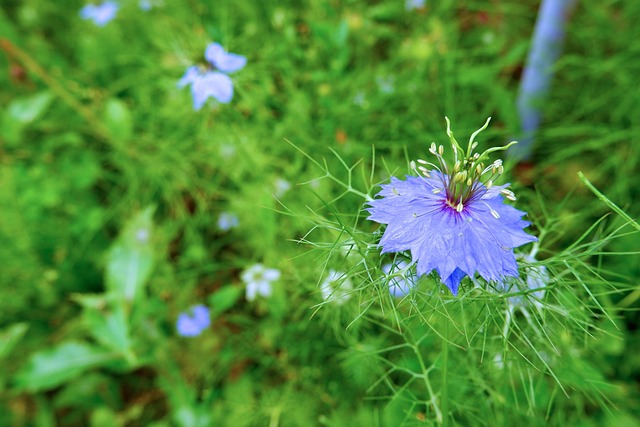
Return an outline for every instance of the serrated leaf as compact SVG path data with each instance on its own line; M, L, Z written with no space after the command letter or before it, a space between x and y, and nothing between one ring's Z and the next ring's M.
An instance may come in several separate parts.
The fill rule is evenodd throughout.
M140 292L150 275L154 264L154 253L151 241L153 208L149 207L130 220L125 226L118 240L112 247L109 253L106 274L107 290L118 299L123 299L127 301L133 301Z
M0 330L0 359L7 356L11 352L15 346L24 335L28 329L28 325L25 323L17 323Z
M111 137L117 141L121 142L129 140L131 138L133 131L133 122L132 115L126 103L116 98L109 98L105 104L103 114L103 122L108 130Z
M78 376L84 372L112 361L118 357L113 353L85 343L77 342L66 342L55 347L35 353L30 359L28 363L15 378L18 388L33 392L56 387Z
M211 308L211 313L214 317L219 315L233 306L240 298L243 292L242 288L234 286L226 286L209 296L208 301Z

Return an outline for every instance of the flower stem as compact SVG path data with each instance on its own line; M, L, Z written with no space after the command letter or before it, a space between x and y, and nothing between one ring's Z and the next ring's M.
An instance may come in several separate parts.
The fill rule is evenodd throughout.
M56 79L52 76L37 62L26 52L8 40L0 37L0 48L34 74L38 76L55 94L80 115L95 129L100 137L105 138L108 134L99 118L94 114L92 110L84 105Z
M443 342L442 353L443 360L442 371L441 405L443 419L442 426L444 427L448 427L449 423L448 398L448 367L449 345L449 326L450 320L445 318L444 330L442 342Z

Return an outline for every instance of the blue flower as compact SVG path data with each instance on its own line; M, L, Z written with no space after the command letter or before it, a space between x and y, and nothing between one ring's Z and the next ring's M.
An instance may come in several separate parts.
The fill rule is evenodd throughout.
M102 27L115 18L117 12L119 8L119 5L113 1L108 0L98 5L90 4L85 5L80 11L81 18L93 21L98 26Z
M198 305L191 308L188 312L182 313L178 316L176 327L179 334L185 337L194 337L200 335L203 331L209 327L211 322L210 318L209 309L203 305Z
M139 8L144 11L148 11L152 9L154 5L154 1L152 0L139 0Z
M405 181L392 177L390 184L383 185L378 198L368 203L369 220L388 225L379 243L383 253L410 251L418 276L435 271L439 274L441 280L455 296L461 281L466 275L474 278L477 273L485 280L501 283L506 276L519 276L513 248L538 240L522 230L530 224L520 218L526 214L504 203L503 196L514 201L515 195L505 187L509 185L494 186L493 182L503 171L502 162L497 160L485 167L484 162L490 153L510 147L492 148L479 155L472 152L478 144L473 140L477 134L488 126L489 121L471 136L466 154L452 135L447 118L447 130L453 149L454 166L448 165L443 156L444 147L431 144L430 151L436 158L440 166L421 160L418 168L413 161L411 166L419 176L407 176ZM437 170L430 170L421 165L429 165Z
M217 223L219 229L223 231L228 231L239 226L239 218L235 214L227 212L222 212L219 216Z
M222 46L217 43L212 43L205 49L205 58L208 63L207 67L193 66L189 67L178 83L178 87L180 88L190 85L194 103L193 105L195 110L200 110L211 96L221 103L229 103L233 96L233 83L231 79L227 74L242 69L246 64L246 58L240 55L226 52Z
M426 0L406 0L405 3L405 9L408 11L419 9L424 9L426 4Z

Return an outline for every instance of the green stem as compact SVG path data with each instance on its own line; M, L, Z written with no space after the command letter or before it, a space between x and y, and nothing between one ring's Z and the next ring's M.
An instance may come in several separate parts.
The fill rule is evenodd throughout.
M57 80L53 77L35 60L26 52L6 39L0 37L0 48L13 58L24 66L28 70L39 77L55 94L74 110L82 116L98 133L100 137L106 138L108 133L99 118L95 115L91 109L85 106Z
M442 427L447 427L449 424L448 397L448 367L449 345L449 326L450 320L446 318L444 327L442 355L443 359L442 376L441 401L441 407L443 419Z

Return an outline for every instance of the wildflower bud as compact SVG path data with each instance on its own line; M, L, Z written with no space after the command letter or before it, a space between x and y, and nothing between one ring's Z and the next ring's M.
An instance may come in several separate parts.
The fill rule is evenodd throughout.
M436 154L436 147L435 142L432 142L430 146L429 151L430 152L434 155Z
M416 164L415 161L412 160L410 163L410 167L412 171L413 169L415 172L416 168Z
M504 168L501 164L498 169L498 172L501 176L504 172Z
M468 187L469 185L469 187L471 186L473 182L471 178L469 178L466 183Z
M454 165L454 167L453 172L455 173L459 171L460 169L460 161L456 161Z
M471 150L473 150L478 146L478 142L473 142L473 144L471 146Z
M463 170L463 171L457 173L454 178L454 182L464 182L467 178L467 172Z
M493 182L492 180L488 180L486 184L486 188L489 189L493 186Z
M441 157L442 156L444 152L444 148L443 145L440 145L438 148L438 153Z
M456 207L456 211L459 213L463 211L464 207L462 203L463 202L459 202Z

